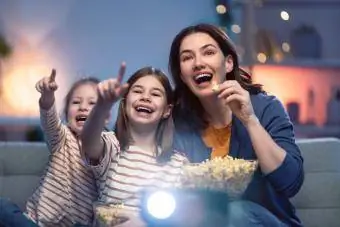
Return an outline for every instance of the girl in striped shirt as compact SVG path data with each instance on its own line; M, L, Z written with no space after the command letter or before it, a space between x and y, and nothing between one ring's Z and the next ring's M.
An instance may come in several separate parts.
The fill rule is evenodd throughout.
M138 192L142 189L148 187L170 187L176 185L181 167L187 160L184 156L172 151L173 124L171 114L173 102L173 94L171 86L165 74L159 70L149 67L142 68L133 74L125 84L121 84L126 64L122 64L118 78L104 81L98 85L98 102L91 113L82 133L83 152L92 166L100 186L99 193L99 201L103 203L116 204L124 204L124 209L138 211L139 203ZM121 98L115 132L104 134L102 130L105 124L105 120L113 104ZM121 226L144 226L143 222L138 218L138 212L132 212L129 220Z
M39 226L72 226L76 224L85 225L91 225L93 218L93 213L92 204L98 198L96 183L93 173L83 161L80 154L80 135L86 120L96 102L98 97L96 87L99 81L94 78L88 78L82 79L74 83L67 95L66 100L64 113L66 120L66 124L63 124L58 116L55 105L55 92L57 88L57 84L55 80L56 73L53 69L51 76L41 79L36 85L36 89L41 93L41 97L39 101L41 125L45 135L48 147L51 152L50 159L44 176L41 181L39 186L27 203L27 216Z

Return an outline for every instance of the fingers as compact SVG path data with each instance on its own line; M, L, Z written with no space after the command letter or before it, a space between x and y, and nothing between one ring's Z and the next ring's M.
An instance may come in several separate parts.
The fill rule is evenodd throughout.
M99 97L103 98L104 97L105 97L104 91L105 91L104 85L104 81L100 82L97 86L97 89Z
M100 97L108 101L117 101L114 99L120 98L120 97L125 89L126 87L126 85L121 85L126 69L126 63L124 62L122 62L120 66L118 74L116 78L112 79L105 80L101 82L98 86L98 89Z
M113 91L116 90L120 85L120 81L119 83L118 79L111 79L109 80L108 81L106 90L107 89L111 91Z
M49 92L53 92L57 90L58 86L55 80L56 78L56 70L54 69L52 69L51 75L47 77L45 77L38 81L35 86L36 90L40 93Z
M126 70L126 63L122 62L120 66L117 78L113 79L110 79L102 81L98 86L98 93L101 98L105 101L111 102L115 102L125 94L128 88L128 84L121 84Z
M52 91L56 91L58 87L59 86L55 83L57 82L51 82L53 83L49 83L48 87L49 85L49 90Z
M225 104L229 105L232 102L237 101L239 103L244 103L246 102L246 98L242 95L238 94L232 94L230 95L224 100Z
M121 85L118 81L117 79L108 79L110 80L105 80L98 84L98 93L101 98L106 101L110 102L114 102L116 101L124 95L128 88L128 84L124 83L126 84Z
M218 86L218 90L215 89L215 91L218 95L218 98L224 98L224 99L233 94L247 95L249 93L244 89L243 89L237 81L225 81L225 82L221 84Z
M222 91L231 87L240 88L238 89L243 89L240 85L236 80L228 80L220 84L216 85L213 86L213 90L218 93Z
M53 68L51 74L49 78L49 82L55 82L56 74L56 70L54 69Z
M35 86L36 90L40 93L42 92L42 85L41 87L42 80L41 80L37 82Z
M126 69L126 63L124 62L122 62L118 73L117 79L119 83L121 83L123 79Z
M220 92L217 97L221 99L224 99L233 94L240 93L235 87L230 87L228 88L220 91Z
M49 78L45 77L44 78L37 82L36 85L36 90L41 93L45 93L43 92L50 90L49 88L48 81Z
M214 92L216 93L218 98L222 100L222 101L225 105L229 105L233 102L236 101L241 104L242 103L248 103L249 99L249 94L247 90L243 89L239 83L235 80L229 80L231 81L226 81L221 84L216 88Z
M121 97L125 95L128 91L129 87L129 84L126 83L124 84L120 87L120 95Z

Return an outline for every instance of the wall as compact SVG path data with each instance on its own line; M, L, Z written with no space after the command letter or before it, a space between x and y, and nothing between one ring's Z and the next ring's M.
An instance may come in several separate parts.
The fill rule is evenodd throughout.
M35 82L44 75L48 75L52 67L57 68L57 82L61 85L58 94L58 107L62 105L62 98L65 94L70 82L85 75L93 75L104 79L115 75L122 60L127 61L127 76L138 68L147 65L152 65L166 70L168 54L171 42L176 33L185 26L199 22L214 22L215 18L214 1L206 0L176 0L166 1L152 0L144 1L126 0L122 1L104 0L99 1L81 0L0 0L0 19L1 29L14 46L13 56L3 64L4 69L2 76L5 100L1 101L0 115L13 116L37 116L37 103L38 95L34 88ZM26 83L22 83L25 78Z

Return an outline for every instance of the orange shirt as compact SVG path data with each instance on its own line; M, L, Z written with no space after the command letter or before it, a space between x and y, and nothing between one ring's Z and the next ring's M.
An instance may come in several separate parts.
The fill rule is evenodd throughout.
M202 138L207 147L213 148L212 149L211 158L219 157L223 157L229 154L229 150L231 134L231 124L223 128L217 129L212 126L210 126L204 130L203 135L202 133Z

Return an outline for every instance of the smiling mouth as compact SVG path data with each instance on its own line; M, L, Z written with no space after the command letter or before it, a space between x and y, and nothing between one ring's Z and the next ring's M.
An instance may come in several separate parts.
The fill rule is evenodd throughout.
M87 118L87 116L76 116L76 121L79 122L85 122Z
M194 79L195 83L199 85L206 82L210 82L212 79L212 75L207 73L203 73L201 74L200 74L194 77Z
M142 106L138 106L134 109L138 112L141 113L146 113L150 114L154 112L151 108L146 107Z

